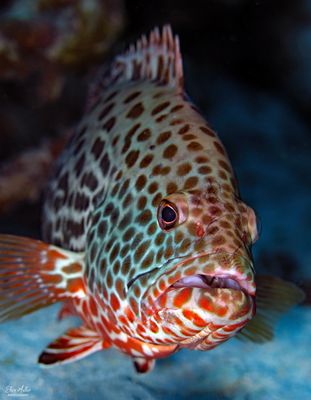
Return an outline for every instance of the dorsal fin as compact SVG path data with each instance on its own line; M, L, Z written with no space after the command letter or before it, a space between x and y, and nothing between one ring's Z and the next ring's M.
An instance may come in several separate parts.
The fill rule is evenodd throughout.
M111 65L100 73L90 89L89 94L87 109L90 109L104 89L114 84L133 81L144 80L156 81L164 85L168 85L175 89L179 92L183 92L183 76L182 59L180 51L178 36L173 36L172 30L170 25L164 25L161 33L158 27L154 28L150 33L148 38L144 35L137 41L135 45L132 44L126 52L120 55L116 56Z

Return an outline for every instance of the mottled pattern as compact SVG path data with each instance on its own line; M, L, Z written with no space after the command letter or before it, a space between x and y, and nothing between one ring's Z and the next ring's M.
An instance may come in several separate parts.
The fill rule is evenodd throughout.
M103 76L91 94L88 110L58 163L57 168L48 188L44 212L44 240L74 251L85 251L85 275L87 286L86 297L74 300L75 311L83 318L85 325L114 346L133 357L138 371L143 372L151 368L153 358L163 357L182 347L206 350L229 338L244 326L253 314L254 279L249 247L257 235L254 212L239 199L234 176L224 148L219 139L183 92L181 61L177 39L173 39L170 28L165 27L161 36L156 29L148 40L144 37L123 56L117 58L109 73ZM177 215L176 221L168 228L161 222L162 208L170 204ZM205 276L210 287L201 287L200 283L190 284L186 277ZM231 278L238 286L227 286Z

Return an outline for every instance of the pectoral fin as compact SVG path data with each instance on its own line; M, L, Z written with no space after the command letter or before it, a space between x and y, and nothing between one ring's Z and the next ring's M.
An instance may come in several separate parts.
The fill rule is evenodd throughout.
M81 327L69 329L65 334L48 345L48 346L41 354L38 360L39 363L49 366L73 362L77 360L85 357L97 351L110 347L110 343L106 341L95 332L82 325Z
M257 289L256 294L256 316L247 324L244 329L235 336L242 340L247 340L258 343L261 343L272 340L274 336L274 327L281 315L287 312L290 308L303 301L305 293L294 284L272 276L258 276L256 280Z
M85 288L83 278L83 254L71 252L33 239L7 235L0 235L0 322L17 318L41 308L45 307L56 302L85 296Z

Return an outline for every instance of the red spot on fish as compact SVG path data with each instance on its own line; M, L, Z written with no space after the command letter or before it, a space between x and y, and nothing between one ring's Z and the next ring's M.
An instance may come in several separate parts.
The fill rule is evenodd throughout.
M189 320L197 326L202 327L208 326L207 325L207 324L198 314L193 311L189 309L185 309L184 311L183 309L183 315Z
M205 234L205 230L203 226L199 223L197 223L196 230L196 236L200 237L201 239Z
M97 305L92 297L90 297L89 303L89 307L92 315L97 316L98 314L98 309Z
M110 297L110 303L114 311L118 310L120 308L120 304L119 300L113 292Z
M152 321L150 321L149 325L150 329L153 333L157 333L159 330L158 326Z
M191 297L192 290L190 289L192 288L185 288L178 291L174 299L173 303L175 307L180 308L186 303L188 302Z
M215 309L213 303L208 299L204 297L201 297L198 302L199 306L200 307L207 311L214 313L215 313Z

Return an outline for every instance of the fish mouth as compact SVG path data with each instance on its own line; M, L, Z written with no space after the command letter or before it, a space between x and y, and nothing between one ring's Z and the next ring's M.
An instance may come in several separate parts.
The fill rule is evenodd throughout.
M167 289L185 288L186 287L191 288L212 289L210 288L225 289L231 289L241 291L248 295L245 289L241 286L239 282L231 277L221 276L204 275L200 274L193 275L187 276L178 280Z

